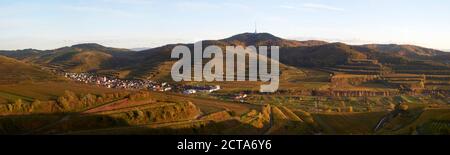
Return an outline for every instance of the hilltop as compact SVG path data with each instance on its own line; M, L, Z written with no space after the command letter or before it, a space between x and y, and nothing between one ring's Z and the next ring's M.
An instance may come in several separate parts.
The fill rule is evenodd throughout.
M122 49L107 47L98 44L92 43L88 43L86 44L79 44L68 47L64 47L52 50L35 50L31 49L27 50L7 51L0 51L0 55L3 55L21 60L42 65L49 67L55 67L61 69L67 70L73 72L86 72L109 69L116 69L114 68L126 65L121 62L129 62L128 57L129 59L133 52L127 49Z
M269 33L243 33L224 39L218 41L220 41L225 42L232 45L237 45L248 46L252 45L259 46L271 46L290 47L311 46L323 45L326 44L328 42L311 40L307 41L300 41L283 39L279 37L273 35Z
M390 64L396 66L400 65L413 66L419 61L429 61L434 63L427 63L428 66L448 66L450 58L450 54L442 51L411 45L400 45L390 44L386 45L378 44L371 44L358 46L341 43L331 43L313 40L307 41L299 41L280 38L269 33L242 33L224 39L203 41L203 46L216 45L220 47L240 45L245 46L255 45L280 46L280 61L282 66L309 67L317 68L332 67L343 65L350 59L370 59L377 60L384 64ZM170 71L170 67L175 61L170 56L172 48L179 44L171 44L159 47L138 51L107 47L93 43L69 46L57 49L40 51L31 49L14 51L0 51L0 55L2 55L46 66L54 67L73 72L93 72L113 74L123 78L152 78L161 79L168 78ZM184 44L192 49L194 44Z

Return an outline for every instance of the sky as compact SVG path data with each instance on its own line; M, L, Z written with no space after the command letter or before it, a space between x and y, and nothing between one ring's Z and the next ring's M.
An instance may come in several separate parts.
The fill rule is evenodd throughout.
M106 46L126 48L154 47L172 43L190 43L206 39L220 39L229 37L236 34L254 31L256 25L259 32L267 32L286 39L307 40L313 39L353 44L384 43L411 44L438 49L450 49L450 1L436 0L269 0L0 0L0 50L7 50L33 48L38 49L51 49L83 43L98 43Z

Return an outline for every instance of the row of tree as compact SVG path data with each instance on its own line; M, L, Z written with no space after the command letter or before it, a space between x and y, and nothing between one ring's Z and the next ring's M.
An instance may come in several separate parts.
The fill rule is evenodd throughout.
M105 93L99 95L89 94L77 94L71 91L66 90L62 95L53 100L43 101L36 99L32 101L25 101L19 98L15 100L11 101L7 104L0 105L0 112L11 113L21 113L40 112L44 113L49 112L64 112L73 111L71 112L82 110L89 107L110 102L131 96L129 92L123 91L125 92Z

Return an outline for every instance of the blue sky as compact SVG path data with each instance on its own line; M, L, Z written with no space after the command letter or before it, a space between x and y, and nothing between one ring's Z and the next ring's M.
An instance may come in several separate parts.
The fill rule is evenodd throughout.
M254 31L254 23L257 22L259 32L268 32L284 38L301 40L316 39L343 42L353 44L376 43L387 43L414 44L437 49L450 49L450 1L433 0L304 0L169 0L5 0L0 0L0 49L21 49L26 48L51 49L81 43L93 42L102 44L107 46L129 48L142 47L153 47L170 43L187 43L207 39L221 39L235 34Z

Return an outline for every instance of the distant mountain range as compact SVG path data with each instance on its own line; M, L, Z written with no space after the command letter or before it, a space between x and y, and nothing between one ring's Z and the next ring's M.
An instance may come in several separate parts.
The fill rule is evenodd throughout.
M438 50L411 45L381 44L359 45L349 45L342 43L331 43L315 40L303 41L289 40L278 37L268 33L245 33L219 40L206 40L203 42L204 46L211 45L223 46L240 45L244 46L255 45L280 46L280 62L284 65L300 67L329 67L343 64L349 59L353 58L358 59L376 59L385 64L398 65L412 63L419 61L433 61L433 65L446 66L450 63L450 53ZM171 49L178 44L171 44L155 48L133 49L123 49L106 47L95 43L89 44L82 44L65 47L53 50L42 50L28 49L12 51L0 51L0 55L16 59L35 64L63 69L73 72L89 72L110 73L125 78L137 77L142 78L168 78L170 71L170 67L174 60L170 59ZM185 44L192 48L194 44Z
M151 49L150 47L140 47L138 48L132 48L129 50L134 51L141 51Z

